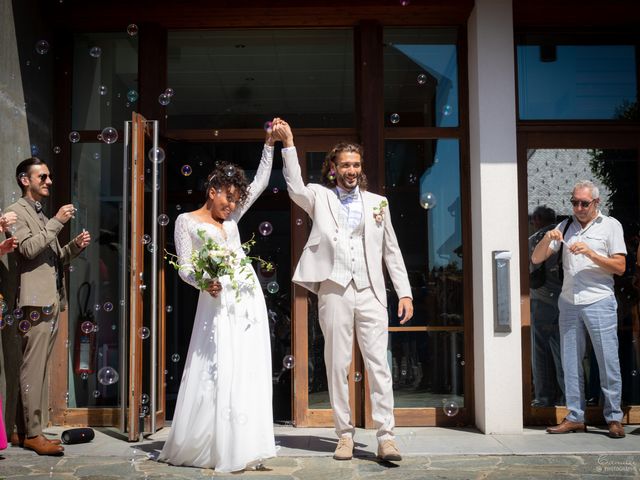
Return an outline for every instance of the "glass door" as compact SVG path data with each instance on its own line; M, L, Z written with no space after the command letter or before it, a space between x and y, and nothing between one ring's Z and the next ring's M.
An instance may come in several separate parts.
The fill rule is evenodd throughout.
M159 211L163 192L163 181L162 170L165 152L158 146L158 121L148 121L141 115L133 112L132 121L125 123L123 174L124 198L128 200L122 211L121 242L127 254L121 264L121 278L123 305L120 317L120 369L123 377L120 386L121 405L120 420L121 429L126 430L129 441L138 441L143 432L153 432L164 423L164 291L163 287L164 268L160 258L164 241L163 227L167 225L167 216Z
M570 198L573 185L580 180L592 180L600 190L600 212L615 218L622 224L627 250L627 268L624 276L615 276L615 294L618 305L618 327L619 355L622 378L622 399L625 422L636 423L640 417L640 328L638 287L635 283L638 269L636 255L638 247L640 197L638 193L640 178L640 161L637 139L614 139L606 135L580 134L525 134L520 149L521 171L526 177L526 198L522 202L521 224L526 228L527 246L523 248L523 299L523 346L525 419L528 424L557 424L566 416L563 373L560 353L557 298L562 285L558 275L557 259L551 257L540 267L531 266L528 257L544 232L572 214ZM592 350L589 346L583 362L585 374L584 383L588 422L602 423L602 400L597 363ZM544 280L538 281L538 267L545 270Z

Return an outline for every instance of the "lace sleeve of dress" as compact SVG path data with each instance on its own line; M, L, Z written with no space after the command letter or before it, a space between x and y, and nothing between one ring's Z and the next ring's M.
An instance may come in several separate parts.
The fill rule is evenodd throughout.
M183 281L197 288L194 271L190 264L191 253L193 249L192 242L189 230L189 219L183 214L176 219L175 226L174 239L180 268L178 272Z
M265 144L262 153L261 160L253 180L249 187L248 196L244 204L233 212L232 217L237 221L238 221L263 192L268 185L272 167L274 151L274 147Z

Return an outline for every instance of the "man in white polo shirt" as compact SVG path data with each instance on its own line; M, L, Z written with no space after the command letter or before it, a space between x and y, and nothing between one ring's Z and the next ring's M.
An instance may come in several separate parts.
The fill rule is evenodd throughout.
M572 193L573 217L560 223L557 228L546 233L533 252L531 262L538 265L563 246L562 256L564 280L558 303L562 363L564 374L566 403L569 413L560 425L546 429L548 433L566 433L586 430L584 419L585 401L582 360L585 353L587 332L591 340L599 368L601 389L604 397L603 413L609 427L609 437L620 438L626 436L621 423L623 415L620 407L622 386L618 352L617 323L617 304L614 294L614 274L621 275L625 272L626 251L621 224L614 218L603 215L598 209L600 200L598 188L591 181L579 181L574 187Z

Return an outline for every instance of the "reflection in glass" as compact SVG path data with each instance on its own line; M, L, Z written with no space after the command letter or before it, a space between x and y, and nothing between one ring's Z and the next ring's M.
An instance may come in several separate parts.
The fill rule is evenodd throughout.
M458 96L457 35L455 29L409 29L387 28L384 31L384 87L385 121L386 126L409 127L458 127Z
M389 323L391 327L388 356L393 376L396 405L407 407L442 407L442 399L455 400L460 407L464 406L463 375L464 358L463 311L463 276L459 141L446 139L442 140L394 140L385 142L386 189L393 223L407 268L414 298L414 318L406 326L423 328L418 331L404 331L397 321L397 299L390 284L388 300ZM423 209L419 201L426 191L439 200L428 210Z
M518 45L517 50L519 115L522 120L553 119L615 119L624 116L623 111L631 104L637 103L637 74L635 46L631 45Z
M72 103L72 130L101 130L111 124L120 130L124 121L129 119L136 104L128 99L127 92L131 90L137 90L138 48L137 37L131 37L117 33L78 33L74 39L74 57ZM98 45L103 52L97 57L90 56L90 49ZM107 94L101 95L100 86L105 87Z
M120 270L122 250L120 243L120 213L122 206L122 149L100 143L79 143L72 146L71 179L70 190L72 194L71 201L78 210L69 224L71 239L85 229L91 233L93 243L73 261L73 270L69 269L67 276L69 280L69 322L70 358L75 359L74 351L80 341L89 346L86 350L79 350L78 362L71 362L69 369L69 407L106 406L117 406L118 385L104 385L97 382L96 374L101 368L109 366L118 369L119 361L119 308L93 310L93 305L104 304L120 305ZM80 326L84 320L93 321L99 328L84 338L80 334ZM86 379L74 370L87 366L81 370L89 373ZM93 391L98 391L100 395L94 395Z
M530 249L534 247L549 223L540 216L556 214L552 226L573 213L569 201L573 184L582 179L592 180L600 190L601 213L614 217L622 224L627 250L627 268L624 276L615 276L615 293L618 304L618 328L619 354L622 378L622 393L623 405L640 404L640 346L640 311L638 286L633 277L637 274L636 255L640 236L637 212L639 201L637 184L638 172L638 154L637 150L585 149L531 149L527 151L528 198ZM546 279L539 288L534 288L538 274L530 273L532 382L531 406L550 406L563 404L562 371L558 364L557 296L560 288L557 260L552 257L544 265ZM602 406L598 367L593 350L589 344L583 363L586 401L589 406ZM530 272L535 270L530 264Z
M351 29L277 29L182 31L168 32L168 82L176 92L167 108L170 128L247 128L260 129L277 114L299 128L329 128L350 127L354 125L353 33Z

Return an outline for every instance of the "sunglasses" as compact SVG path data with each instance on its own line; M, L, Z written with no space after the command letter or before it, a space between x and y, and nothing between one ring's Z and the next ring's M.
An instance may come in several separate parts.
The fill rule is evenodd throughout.
M590 201L571 199L570 202L574 208L575 207L580 206L585 209L589 207L596 199L594 199Z
M39 178L41 182L45 182L47 179L48 178L52 180L53 180L52 176L51 174L41 173L43 174L38 175L38 179Z

